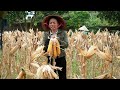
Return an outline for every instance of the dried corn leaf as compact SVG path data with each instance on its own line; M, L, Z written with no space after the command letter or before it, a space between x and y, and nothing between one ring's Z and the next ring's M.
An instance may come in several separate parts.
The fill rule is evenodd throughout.
M100 75L94 78L95 79L111 79L112 77L110 73L106 73L101 75Z

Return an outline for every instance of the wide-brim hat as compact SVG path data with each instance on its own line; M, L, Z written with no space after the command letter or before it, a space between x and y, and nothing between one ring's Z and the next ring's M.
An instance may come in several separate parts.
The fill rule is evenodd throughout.
M89 31L85 25L81 27L77 30L82 31Z
M42 28L45 30L50 30L49 25L48 27L49 23L49 20L52 18L58 19L57 20L60 26L59 29L63 29L63 31L66 27L66 23L65 20L61 17L57 15L49 15L45 17L42 22Z

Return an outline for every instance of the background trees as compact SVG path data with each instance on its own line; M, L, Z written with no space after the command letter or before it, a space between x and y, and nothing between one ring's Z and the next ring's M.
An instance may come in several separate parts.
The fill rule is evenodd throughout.
M31 19L26 20L26 15L27 15L26 11L0 11L0 17L2 17L2 19L6 19L8 22L9 26L10 26L15 23L23 23L30 22L31 24L31 28L33 24L34 25L36 26L39 22L42 22L43 18L48 15L54 14L56 15L60 15L66 20L67 26L68 29L72 29L74 32L74 30L79 28L81 26L86 25L88 28L89 30L89 27L101 26L112 25L119 25L120 23L120 12L118 11L35 11L34 17Z
M100 17L100 19L104 19L108 21L111 25L120 25L120 11L99 11L98 17Z

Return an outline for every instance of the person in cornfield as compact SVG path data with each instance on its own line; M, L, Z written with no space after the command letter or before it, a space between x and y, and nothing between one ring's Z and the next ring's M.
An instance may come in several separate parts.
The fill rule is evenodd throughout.
M59 56L57 56L57 58L55 60L56 66L61 67L62 67L62 68L61 72L60 70L58 71L59 79L67 79L66 76L66 57L65 48L69 47L68 46L68 41L67 32L65 31L66 25L66 24L63 18L57 15L49 15L45 17L42 22L42 28L44 29L43 40L43 45L45 46L44 49L46 53L47 51L47 47L48 49L49 42L51 38L54 38L54 36L57 36L57 38L60 44L60 48L61 52ZM48 65L49 63L52 64L54 63L51 63L53 59L50 58L50 56L47 56L48 60Z

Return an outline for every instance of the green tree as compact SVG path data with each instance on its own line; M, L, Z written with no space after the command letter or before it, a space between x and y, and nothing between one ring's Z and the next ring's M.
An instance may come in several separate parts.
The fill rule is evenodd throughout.
M63 16L63 17L66 21L67 22L67 26L69 29L73 29L73 32L76 28L77 29L81 26L86 24L86 21L88 21L90 17L90 15L88 11L69 11L68 13L64 13Z
M48 15L61 15L65 20L67 24L67 29L72 29L74 32L74 30L79 28L81 26L86 25L88 27L92 27L100 25L106 25L110 24L105 20L107 19L102 18L101 20L100 16L98 17L99 16L97 15L106 16L101 14L104 12L92 11L35 11L35 14L33 18L29 20L27 20L25 19L27 14L27 13L24 12L26 11L5 11L8 13L3 17L6 18L8 20L9 24L10 25L14 23L19 23L23 22L21 23L31 22L31 28L33 24L36 25L41 22L42 22L43 18ZM2 14L1 15L2 17Z
M20 23L21 22L25 21L26 14L25 11L7 11L7 13L5 17L8 21L9 25L10 25L16 22Z
M120 25L120 11L99 11L98 17L102 18L100 19L105 19L106 20L112 25Z
M69 12L67 11L39 11L43 14L45 15L43 16L52 15L64 15L62 14Z
M86 26L87 25L89 30L92 31L97 32L99 30L99 26L105 26L109 25L108 21L104 19L99 18L98 16L99 12L97 11L89 11L90 17L88 21L86 22Z

